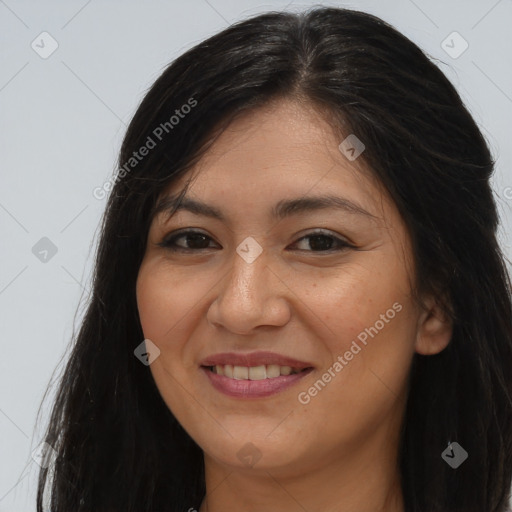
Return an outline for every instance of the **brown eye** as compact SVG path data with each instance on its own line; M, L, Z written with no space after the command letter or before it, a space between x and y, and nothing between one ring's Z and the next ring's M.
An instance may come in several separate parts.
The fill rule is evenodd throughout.
M188 230L166 237L163 241L157 244L160 246L173 251L186 251L203 250L209 248L209 243L212 239L207 235L201 232Z
M305 250L311 252L324 252L340 250L348 248L354 248L354 246L343 240L330 234L326 234L322 232L317 232L305 236L299 239L295 244L296 245L308 240L305 244L304 242L305 248L298 248L298 250Z

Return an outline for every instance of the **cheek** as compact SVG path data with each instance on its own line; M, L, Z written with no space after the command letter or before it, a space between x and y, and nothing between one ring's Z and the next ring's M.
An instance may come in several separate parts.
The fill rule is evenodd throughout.
M166 293L166 286L153 275L141 268L137 281L136 291L137 305L141 324L145 337L155 341L161 340L165 332L169 327L172 318L166 317L163 313L167 309L172 315L175 309L171 303L171 295Z
M355 402L361 404L373 401L383 393L393 398L394 393L398 394L403 390L414 351L414 344L416 333L416 311L410 296L408 279L403 269L397 272L392 264L387 271L376 272L374 265L347 269L336 278L331 278L310 283L303 288L303 301L321 320L326 334L322 337L329 354L321 371L329 373L324 378L329 381L324 388L320 383L312 394L323 395L325 400L349 406Z
M215 282L207 279L192 279L181 271L176 271L158 259L149 259L141 265L137 281L136 293L139 315L144 337L156 344L160 351L159 357L149 366L157 385L164 399L181 395L175 392L179 382L186 382L197 369L196 345L188 342L197 326L203 321L206 313L203 304L203 300Z
M184 361L184 353L186 349L187 330L190 325L190 318L194 313L193 306L197 301L197 287L186 286L182 280L176 278L175 273L164 270L159 266L150 261L142 263L139 273L136 286L136 296L139 315L144 337L157 345L160 350L160 354L152 363L149 368L159 392L169 408L175 414L183 410L185 406L181 403L180 382L184 382L191 362Z
M137 281L136 290L137 304L142 327L145 337L154 340L159 344L164 343L166 339L176 338L174 331L182 328L182 324L186 323L187 314L191 314L194 306L198 300L200 289L196 286L191 286L182 278L178 278L174 272L170 272L160 265L150 263L141 265Z
M413 346L415 327L413 311L404 295L387 293L368 295L354 289L349 293L338 294L337 301L328 302L326 297L325 307L331 310L329 325L330 331L334 332L325 343L329 353L328 359L311 382L297 390L297 409L297 423L308 422L322 431L326 451L333 439L350 439L356 444L361 443L392 416L398 423L407 388L407 379L414 351Z
M392 305L396 302L404 303L407 299L408 287L403 276L382 269L368 261L363 265L355 265L313 277L301 276L300 281L294 288L294 292L303 304L306 309L310 309L323 324L326 338L331 339L330 344L339 345L342 349L348 338L352 339L379 321L378 327L382 327L379 315L384 315L393 319L397 315Z

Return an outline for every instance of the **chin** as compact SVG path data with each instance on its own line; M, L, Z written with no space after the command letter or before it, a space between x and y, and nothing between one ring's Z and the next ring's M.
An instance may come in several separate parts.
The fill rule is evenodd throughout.
M285 469L294 467L303 454L297 452L298 440L294 442L287 436L271 439L256 439L250 435L244 436L237 436L225 438L214 443L209 442L202 447L205 455L214 459L220 464L239 469L271 471L278 469Z

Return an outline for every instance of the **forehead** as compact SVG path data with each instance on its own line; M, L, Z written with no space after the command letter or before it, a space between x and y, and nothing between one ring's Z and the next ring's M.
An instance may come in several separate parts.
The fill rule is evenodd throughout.
M316 111L313 106L303 104L290 100L279 100L257 109L246 112L235 119L220 135L198 164L198 170L208 170L234 166L241 171L246 169L254 171L256 167L262 171L271 168L297 169L303 172L310 168L314 173L319 167L340 162L347 170L359 168L357 161L350 163L341 153L338 147L341 141L340 136L334 132L333 127L325 120L320 111Z
M286 196L293 197L306 195L309 191L319 194L343 193L368 208L375 202L382 206L383 189L360 160L350 161L339 147L343 139L335 131L322 114L311 105L304 105L292 100L280 100L258 109L245 113L234 120L219 136L197 164L185 175L171 185L162 195L178 192L191 177L189 193L208 201L220 203L229 200L249 201L261 204L271 202L275 203Z

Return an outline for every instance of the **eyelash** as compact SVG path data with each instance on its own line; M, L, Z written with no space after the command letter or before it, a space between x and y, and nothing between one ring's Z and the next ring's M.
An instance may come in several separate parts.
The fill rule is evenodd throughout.
M210 248L193 249L189 248L180 247L176 245L176 240L180 239L192 234L201 235L206 238L212 240L208 235L200 231L188 230L172 234L166 237L160 242L157 245L166 249L172 252L181 252L186 253L202 251L210 249ZM299 250L301 251L317 253L329 253L342 251L350 248L355 249L356 247L348 242L331 234L328 234L322 231L315 231L298 239L295 243L313 237L318 237L329 238L335 241L335 244L337 244L338 248L332 248L325 250Z

